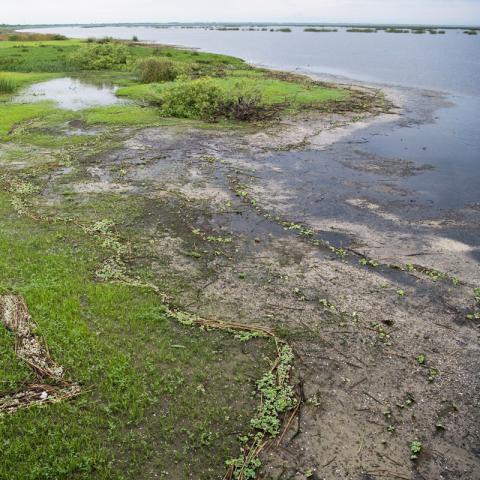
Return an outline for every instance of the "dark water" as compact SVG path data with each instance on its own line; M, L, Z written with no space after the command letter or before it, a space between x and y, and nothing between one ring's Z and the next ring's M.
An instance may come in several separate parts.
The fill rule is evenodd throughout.
M480 202L480 35L474 36L465 35L462 30L447 30L445 35L378 33L347 33L344 28L335 33L305 33L302 28L294 28L292 33L252 31L220 31L201 29L131 27L80 28L49 28L45 31L79 38L112 36L118 38L130 39L134 34L141 40L180 45L242 57L250 62L272 67L300 71L341 82L347 79L382 86L395 87L407 100L402 118L387 123L373 124L346 140L347 150L342 150L342 144L336 145L336 155L358 156L359 160L369 155L395 160L406 160L420 166L427 164L434 168L392 180L398 189L415 190L421 200L441 208L458 207L468 204ZM308 158L308 169L320 168L323 156L319 154L317 165ZM357 175L354 170L344 167L343 175ZM302 162L302 155L294 161Z

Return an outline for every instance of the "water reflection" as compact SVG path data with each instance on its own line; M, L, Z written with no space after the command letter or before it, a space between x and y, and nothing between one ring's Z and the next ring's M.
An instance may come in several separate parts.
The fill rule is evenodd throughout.
M71 110L80 110L86 108L97 106L106 106L126 102L115 95L117 87L106 85L93 85L82 80L69 77L65 77L34 84L15 97L14 102L19 103L31 103L43 101L54 101L59 108Z

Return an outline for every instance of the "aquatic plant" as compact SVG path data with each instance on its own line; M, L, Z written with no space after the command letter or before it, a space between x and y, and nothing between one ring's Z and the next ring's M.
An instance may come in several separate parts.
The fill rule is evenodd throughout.
M350 28L346 30L346 31L350 33L376 33L377 31L376 29L370 28Z
M337 32L338 32L338 29L324 28L316 28L310 27L304 29L304 32L320 33Z
M410 33L410 30L406 29L395 28L393 27L388 27L390 28L386 28L384 31L388 33Z

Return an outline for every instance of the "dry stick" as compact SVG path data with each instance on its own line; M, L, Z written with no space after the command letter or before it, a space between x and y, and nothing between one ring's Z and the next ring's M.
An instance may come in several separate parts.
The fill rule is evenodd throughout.
M405 480L411 480L411 477L406 477L398 474L394 472L391 472L387 470L381 470L377 472L373 471L366 472L368 473L366 474L373 475L380 477L386 477L390 476L398 479Z
M302 402L299 402L296 408L295 408L290 416L289 420L288 420L282 433L276 442L277 446L282 442L284 437L289 429L300 408L301 408Z
M367 392L363 391L362 393L370 398L381 405L383 405L383 402L382 402Z
M335 455L332 459L325 464L324 465L323 464L321 468L324 468L328 466L335 461L336 457Z
M364 378L358 381L352 385L350 387L351 391L352 390L359 385L364 382L368 379L368 377L364 377Z

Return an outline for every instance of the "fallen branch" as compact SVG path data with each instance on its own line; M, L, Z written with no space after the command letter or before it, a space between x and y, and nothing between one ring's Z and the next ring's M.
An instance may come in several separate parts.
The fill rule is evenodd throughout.
M0 299L0 321L15 337L15 347L16 355L26 363L35 373L39 379L50 381L50 384L36 383L30 385L24 390L13 394L0 396L0 413L12 414L21 409L48 403L54 403L72 398L80 393L80 385L64 380L64 368L56 363L51 357L46 344L42 343L33 333L35 326L31 320L25 300L19 295L2 295Z

